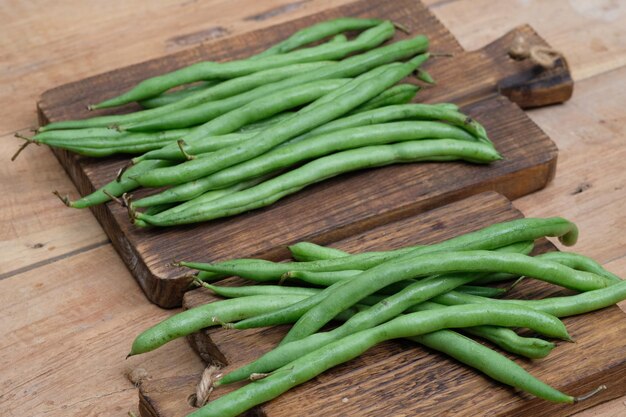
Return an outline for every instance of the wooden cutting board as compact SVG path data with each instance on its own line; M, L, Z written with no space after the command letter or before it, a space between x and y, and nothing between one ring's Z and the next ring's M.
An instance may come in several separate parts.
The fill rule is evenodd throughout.
M421 92L417 100L429 102L451 101L464 106L462 110L481 122L505 159L488 166L476 166L464 163L429 163L387 167L344 175L308 188L269 207L228 219L173 229L139 229L129 224L126 212L112 203L93 208L93 212L150 300L164 307L178 306L189 283L184 270L167 266L173 259L218 260L234 256L277 259L285 255L284 247L291 242L306 240L325 243L485 190L496 190L513 199L544 187L554 175L558 153L554 143L525 114L519 107L499 93L504 91L519 104L528 107L564 101L572 94L572 82L564 60L559 60L555 69L544 70L527 61L514 61L507 53L514 38L521 34L532 44L546 44L529 26L522 26L477 51L465 52L447 30L420 2L413 0L362 0L265 29L240 35L52 89L43 94L38 104L41 123L135 110L133 104L113 111L102 111L90 114L85 110L86 104L97 102L126 90L143 78L166 72L200 60L209 59L222 61L248 56L286 37L298 29L322 20L340 16L376 17L390 19L407 27L414 34L425 33L431 40L431 51L453 56L433 58L425 66L439 83ZM96 160L55 149L57 156L83 196L113 179L127 159L122 157ZM395 39L408 37L400 31Z
M358 358L335 368L267 403L250 412L254 416L279 417L357 416L361 417L388 416L566 416L600 403L626 394L626 316L618 307L614 306L597 312L563 319L575 343L559 342L549 356L541 360L514 359L538 378L570 394L580 395L603 383L609 386L607 390L589 400L573 405L552 404L519 392L495 382L441 354L405 341L390 341L371 349ZM506 198L490 191L417 215L408 217L335 242L330 245L354 253L372 250L388 250L408 245L433 243L495 223L523 217ZM260 356L275 346L287 332L288 326L237 331L216 328L196 333L187 339L206 362L228 366L225 370L236 368ZM143 417L166 417L183 416L194 410L187 402L200 380L202 369L198 369L196 374L144 381L140 388L140 410ZM555 286L528 279L514 289L510 297L535 299L569 293ZM185 293L184 307L189 308L217 300L203 288ZM537 244L537 253L556 249L546 239ZM213 392L211 398L215 399L231 389L224 388Z

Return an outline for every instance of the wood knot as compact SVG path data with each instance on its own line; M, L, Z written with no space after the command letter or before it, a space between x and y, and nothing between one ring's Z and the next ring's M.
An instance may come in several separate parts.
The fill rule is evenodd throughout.
M554 67L556 63L562 56L560 52L552 48L541 45L531 45L527 39L521 34L517 34L513 40L509 49L508 53L511 58L518 60L530 59L535 64L540 66L545 69L555 68Z
M126 375L127 379L136 387L139 387L143 381L149 378L149 374L145 368L138 367L138 368L131 369L127 370Z

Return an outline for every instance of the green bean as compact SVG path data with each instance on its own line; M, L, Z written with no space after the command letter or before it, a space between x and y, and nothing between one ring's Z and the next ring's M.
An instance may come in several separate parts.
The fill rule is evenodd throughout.
M451 111L460 111L460 110L459 106L453 103L446 103L445 102L441 103L433 104L443 109Z
M539 398L554 402L572 403L580 400L563 393L535 378L516 363L502 355L468 338L450 330L441 330L436 332L413 337L412 340L425 346L444 353L500 382L529 393Z
M325 349L339 345L351 345L352 341L367 340L368 348L385 340L418 335L448 328L461 328L488 325L515 327L527 327L546 335L560 338L569 339L565 326L555 317L529 309L521 309L504 308L500 305L491 304L489 305L468 305L448 307L441 309L411 313L399 316L383 324L344 337L336 338L337 333L334 331L314 334L304 339L285 344L267 353L253 363L244 366L226 375L214 385L218 386L246 378L252 373L262 373L271 372L282 366L296 366L300 357L311 357L312 353L319 349ZM364 352L366 348L353 355L355 357Z
M198 127L241 107L257 100L265 98L269 95L276 95L283 90L293 90L300 85L323 81L317 78L307 82L296 83L293 77L280 76L279 81L272 82L272 77L264 76L260 73L255 73L255 81L261 86L217 100L205 101L198 104L171 111L158 117L146 117L137 122L121 124L118 129L129 131L139 132L178 128L196 127L196 130L203 132L201 137L208 133ZM314 68L307 69L303 68L297 71L289 71L297 74L307 73L316 74L320 66L317 62ZM196 133L192 132L189 136L193 138ZM330 80L336 78L324 78L324 80ZM271 70L279 73L279 70ZM181 107L184 103L177 105ZM292 105L285 108L292 108ZM231 82L242 79L236 79Z
M240 144L254 136L250 131L254 130L267 128L271 125L284 120L296 113L288 112L284 112L258 122L252 123L242 127L239 132L227 135L221 135L191 146L185 141L185 152L189 155L196 155L201 158L205 153L214 151L230 145ZM396 101L408 99L406 88L399 88L405 84L393 87L362 105L368 108L373 108L377 106L384 106L392 104ZM177 152L170 155L161 154L161 158L156 159L186 160L186 156ZM282 146L298 141L298 137L284 143ZM193 185L188 183L190 187Z
M539 258L559 263L570 267L574 269L594 273L615 282L621 282L621 278L605 269L598 263L592 259L582 255L570 252L555 251L537 255Z
M245 181L241 182L225 188L209 191L200 196L195 200L197 204L205 204L209 202L248 188L254 186L268 178L266 177L258 177ZM133 207L143 207L143 202L149 200L151 196L149 196L139 200L129 203ZM169 213L176 213L186 209L183 205L175 205L169 209ZM148 204L147 206L153 207L156 204Z
M337 65L331 62L314 62L316 63L297 64L251 74L246 76L225 81L215 86L196 92L188 97L170 105L148 110L119 115L109 115L80 120L61 121L45 126L41 130L46 131L54 129L73 129L96 126L107 126L116 125L120 130L143 131L167 130L179 127L187 127L204 122L272 92L284 84L280 82L305 72L315 72L321 68ZM190 112L195 118L186 123L176 123L177 119ZM130 126L139 126L131 130ZM198 121L197 113L201 113Z
M199 84L194 84L188 85L179 90L169 91L148 99L142 100L138 102L144 109L151 109L168 105L183 99L192 95L200 90L204 90L214 86L220 83L220 80L213 80L209 81L203 82Z
M490 143L485 130L480 124L470 117L450 108L446 105L442 105L420 104L412 103L384 107L359 113L330 122L302 136L305 138L310 136L337 130L358 126L363 126L401 120L441 120L466 130L471 134L484 141Z
M114 180L88 195L74 201L70 201L68 197L60 197L67 206L75 208L84 208L103 203L111 200L111 196L117 197L136 188L138 185L131 177L131 176L160 167L170 166L175 162L162 160L146 161L144 164L132 166L121 175L119 180Z
M354 109L349 115L383 107L391 105L401 105L410 102L416 95L419 91L421 87L411 84L401 84L394 86L387 90L368 102Z
M117 132L118 136L102 137L88 136L84 138L70 136L66 137L47 138L40 141L36 136L31 139L27 138L25 140L74 151L84 149L93 150L105 155L133 151L142 145L146 150L158 149L170 143L174 143L188 133L190 129L182 129L159 132L138 133L126 132L120 132L110 129L101 129ZM203 144L201 152L209 152L226 147L240 144L253 137L257 134L255 130L261 127L251 126L250 128L240 132L216 136ZM83 129L75 130L56 130L44 132L44 134L67 132L78 133ZM171 160L179 160L177 157ZM181 160L186 160L181 156Z
M158 205L152 206L145 211L147 213L152 215L157 214L166 210L173 208L174 204L166 204L162 205Z
M214 79L223 79L239 77L255 72L282 67L291 64L340 59L352 53L374 48L394 35L393 25L388 21L362 32L355 40L344 43L325 44L280 55L272 56L251 60L237 60L223 63L209 62L201 62L169 73L144 80L129 91L117 97L92 106L92 108L103 108L116 106L153 97L173 87L198 81Z
M507 328L488 326L479 326L463 329L468 333L489 340L507 351L533 359L542 358L548 355L555 345L542 339L523 337L518 335L513 331ZM308 288L261 285L230 287L218 286L203 283L202 285L217 294L224 297L243 297L253 295L313 295L318 293L322 290ZM430 302L424 302L413 306L405 311L410 312L446 308L441 304ZM360 302L369 306L384 300L382 296L374 295ZM259 322L259 326L267 325L268 320ZM247 319L238 323L242 323L251 319ZM456 295L456 290L450 292ZM347 321L351 317L346 317ZM277 309L274 313L281 310Z
M298 261L311 261L325 259L333 259L341 257L349 256L349 254L341 250L315 244L311 242L300 242L287 246L293 258Z
M141 131L146 130L170 129L174 127L185 127L209 121L214 118L247 103L252 100L263 97L269 94L315 80L333 78L337 74L342 77L358 75L369 68L365 65L354 65L360 62L367 62L368 56L363 56L352 60L347 60L331 67L308 71L302 69L300 76L288 78L268 84L266 80L269 76L258 76L260 82L266 81L263 85L253 90L220 101L201 104L194 107L188 106L180 111L172 112L157 119L153 117L144 119L144 123L120 126L124 129ZM392 97L386 96L384 101L391 103L399 99L406 100L407 96L406 86L400 91L394 90ZM385 61L390 61L391 56L388 52L383 54L382 48L376 51L376 55L389 56ZM423 47L423 41L410 44L414 51L416 47ZM196 137L201 137L207 133L200 129ZM415 41L421 41L417 37ZM277 77L273 73L271 77Z
M205 204L234 193L252 187L268 178L266 177L258 177L221 189L210 191L197 198L197 204ZM186 209L181 205L175 205L167 209L171 213L176 213ZM134 202L129 202L129 206L135 207L139 206ZM144 212L148 214L149 208ZM156 205L152 205L149 207L153 207Z
M529 276L574 290L585 291L602 288L609 285L606 279L591 273L580 271L552 262L514 253L497 253L489 251L465 251L440 253L404 259L407 255L379 265L350 280L345 286L333 293L302 316L289 332L290 341L303 338L318 330L337 314L354 304L361 298L397 281L416 277L457 271L476 272L494 272L499 271Z
M235 275L260 281L278 279L284 274L291 271L317 271L366 270L403 255L408 258L443 251L468 250L487 250L509 245L518 242L531 241L543 237L557 237L565 246L571 246L576 243L578 236L578 229L575 224L563 218L557 217L551 218L524 218L495 224L435 244L382 252L367 252L359 254L346 256L341 258L310 262L290 262L276 263L263 260L234 260L211 264L205 264L195 263L193 268L230 275Z
M428 84L435 84L435 80L434 79L426 70L422 69L418 70L416 74L417 78L418 79Z
M298 262L285 262L277 263L260 259L247 259L243 258L215 263L192 262L186 261L180 262L180 266L206 272L225 274L229 276L233 275L259 282L270 281L276 281L280 279L296 278L317 285L330 285L338 280L359 274L364 270L360 269L341 269L347 266L333 262L320 262L316 261ZM367 269L375 265L388 252L367 252L369 259L360 254L343 256L343 258L358 257L358 260L369 261L363 264ZM360 266L358 262L353 262L349 266L356 268ZM338 259L336 258L329 258L324 261Z
M122 154L128 154L132 155L141 154L150 150L157 149L161 146L171 143L173 141L171 140L161 142L147 143L136 145L131 145L123 144L115 146L105 147L93 147L73 145L51 145L49 146L63 149L82 155L92 157L98 157L100 158L113 155Z
M247 141L253 138L259 133L256 129L249 131L230 133L214 136L209 140L202 144L202 148L201 149L203 153L215 152L216 151L231 146L236 146L244 144ZM182 146L187 154L194 154L197 147L190 147L183 139ZM175 161L186 161L188 157L180 156L181 157L173 158L162 158L165 159Z
M469 285L463 285L458 287L457 286L457 291L468 294L490 298L497 298L501 296L507 292L507 289L503 288L485 287L481 286Z
M227 298L237 298L264 295L301 295L309 297L319 294L321 290L312 288L294 287L289 287L274 285L255 285L233 286L219 286L206 283L201 283L202 287L209 289L217 295ZM307 298L303 298L305 301Z
M509 328L485 325L465 328L464 327L463 332L480 337L489 341L509 352L532 359L538 359L546 356L556 347L554 343L538 338L522 337ZM423 302L407 310L407 312L442 309L447 307L444 305L432 302ZM455 290L451 293L457 293Z
M292 117L285 120L285 124L293 123L293 119L299 119L298 116L304 116L310 109L318 107L318 103L323 102L329 99L334 100L349 92L356 87L364 83L391 68L398 68L401 64L393 63L372 70L362 74L352 81L330 93L318 98L317 100L298 112L294 113ZM224 124L228 125L233 119L236 123L240 123L241 114L245 115L256 110L260 105L249 103L244 110L240 109L196 128L189 136L184 139L193 146L197 142L206 140L207 134L212 134L216 129L220 130ZM285 101L281 91L276 91L269 97L264 97L265 102ZM300 85L298 84L286 89L289 91L298 91ZM420 57L422 63L425 58ZM308 83L311 85L316 83ZM148 153L145 157L149 157Z
M488 340L507 351L531 359L538 359L546 357L556 346L554 343L538 338L524 337L520 336L512 330L504 327L488 326L477 326L464 329L464 332Z
M351 128L312 137L306 140L285 144L256 157L191 182L176 186L162 192L159 198L151 198L151 204L159 204L190 200L211 189L220 188L254 177L273 172L280 168L285 168L306 160L310 160L339 151L370 146L380 145L397 142L424 139L450 139L474 141L473 137L465 131L454 126L438 122L424 121L420 122L399 122ZM253 137L250 142L257 141Z
M483 144L443 139L433 140L412 141L390 145L364 147L341 152L317 159L287 173L280 175L249 189L229 196L213 204L200 207L195 206L187 212L169 216L164 212L156 216L147 216L137 212L136 218L149 224L160 226L198 222L232 215L271 204L284 196L295 192L313 183L353 170L386 165L393 163L412 162L430 159L439 155L444 155L475 162L479 161L486 162L496 160L500 157L494 149Z
M266 128L274 124L282 121L292 117L296 112L284 112L275 115L263 120L257 122L251 123L241 127L238 131L238 133L247 133L252 131L261 130ZM202 152L197 153L203 153Z
M457 273L466 269L461 268L451 268L443 272L449 272L449 274L431 276L414 282L375 305L366 311L356 315L339 328L333 330L341 337L379 324L391 319L404 311L411 306L430 299L437 295L451 291L460 286L465 285L480 277L474 273ZM309 335L305 320L306 313L298 321L281 342L282 344L301 339ZM517 253L521 247L528 246L524 244L515 244L497 249L493 252L482 251L493 255L506 254L525 256ZM361 274L340 282L345 284L331 292L325 299L329 298L338 293L344 292L347 286L355 286L354 282L360 282L365 274ZM400 279L391 280L381 275L380 279L387 285L381 285L377 282L377 291L382 289L400 281ZM433 257L438 257L446 258L447 253L430 255ZM362 295L369 295L376 291L366 293L370 290L366 286ZM360 293L355 293L355 303L362 298ZM415 278L412 276L405 276L405 279ZM422 276L434 274L423 274ZM486 270L481 272L491 272Z
M350 256L350 254L341 250L322 246L309 242L300 242L289 247L289 249L295 259L299 261L313 261L327 259L335 259ZM312 271L291 271L284 274L281 279L295 278L314 285L328 286L337 281L343 279L350 278L363 272L362 270L347 270L343 271L314 272ZM481 284L505 280L509 280L517 276L511 274L493 273L477 278L473 283L481 283ZM510 247L515 247L517 253L531 254L535 244L531 241ZM498 296L507 291L499 288L490 288L487 290L493 296ZM409 251L420 247L424 245L408 246L401 249ZM471 288L471 290L485 291L485 287ZM194 263L186 263L186 266L193 268ZM199 269L205 264L199 264ZM461 288L470 286L461 286Z
M62 140L49 140L45 143L49 146L64 149L80 154L89 156L100 157L123 153L132 154L140 154L152 150L157 149L174 142L182 137L178 131L173 131L161 132L158 134L131 134L123 137L115 138L93 138Z
M607 307L626 299L626 281L621 281L618 283L614 283L604 288L592 290L583 293L570 296L560 297L552 297L539 300L492 300L466 294L457 293L452 295L439 296L435 300L440 303L448 305L454 305L472 303L499 303L521 305L559 317L566 317L585 313Z
M148 217L141 213L134 213L135 221L135 225L145 227L151 224L141 219L150 219L152 225L159 225L163 226L177 224L185 224L217 218L230 216L268 205L285 196L299 191L302 187L296 187L270 196L264 199L255 201L246 206L233 206L223 209L215 210L215 207L210 207L202 208L202 204L196 204L196 200L191 200L183 204L186 210L182 211L163 213L163 216L154 218ZM234 200L241 200L241 198L248 198L249 193L243 196L241 195L233 195ZM428 160L435 160L436 157L429 157ZM196 217L189 218L191 212ZM450 156L446 158L450 161Z
M238 330L270 326L284 324L293 323L307 311L320 302L334 291L345 285L346 281L339 281L309 297L286 307L269 312L257 315L233 324L229 324L230 328L238 329Z
M51 131L36 135L31 139L35 142L57 147L70 146L81 146L93 148L111 148L136 145L151 144L161 145L176 141L189 133L190 129L182 129L159 132L145 133L118 132L112 129L101 129L95 128L86 130L104 130L116 132L118 134L104 136L86 135L78 137L73 136L75 132L80 132L80 130L65 130ZM72 133L72 135L58 135L62 133ZM55 133L56 135L45 135ZM43 139L39 136L46 136Z
M106 127L96 127L94 128L85 128L80 130L72 129L68 129L48 131L43 131L39 130L36 135L32 137L33 141L47 144L47 141L52 140L75 140L89 137L104 138L115 138L126 134L126 132L122 132L117 130Z
M280 277L283 280L294 278L310 284L324 286L328 286L345 279L351 278L362 273L362 270L344 270L340 271L327 271L323 272L305 271L291 271L287 272ZM182 266L190 267L195 269L194 263L191 262L182 264ZM202 264L198 267L202 269Z
M373 327L397 316L411 306L421 303L435 296L452 290L477 278L475 274L451 274L443 276L433 276L414 282L403 290L384 299L370 308L355 315L342 325L331 332L334 340L365 329ZM318 302L309 304L294 317L299 321L304 314L332 294L338 291L350 282L350 280L343 280L326 289L324 296L320 296ZM239 329L249 328L249 323L256 323L252 327L261 327L257 324L259 316L236 323L233 327ZM279 345L284 345L302 339L298 333L289 331ZM285 323L290 323L294 321L291 316Z
M566 395L535 378L514 362L492 350L468 338L450 330L439 330L434 332L407 338L432 349L440 351L482 372L495 380L516 388L520 389L540 398L556 402L574 402L578 399ZM231 414L221 414L237 405L249 408L264 401L271 399L264 395L259 399L260 393L268 393L274 398L292 386L282 386L286 379L293 377L291 364L265 378L247 385L243 388L221 397L195 412L190 416L197 417L226 416ZM324 364L322 371L318 368L327 360L331 360L336 355L332 347L326 347L323 357L319 352L308 355L307 360L317 359L317 363L312 364L313 369L311 373L320 373L324 370L332 367ZM304 357L298 361L298 368L292 369L298 376L304 373L300 365L306 363ZM336 342L335 346L353 350L353 346L346 346L345 339L342 343ZM354 334L348 341L355 343L360 343ZM294 379L291 384L302 383L301 379ZM241 404L242 399L255 403ZM231 410L237 413L241 410ZM275 381L278 377L282 381ZM275 392L277 387L280 392Z
M144 170L149 170L158 167L174 165L175 161L157 160L151 160L143 163L131 166L122 176L120 181L114 180L87 196L77 201L71 202L65 197L61 198L68 206L76 208L84 208L103 203L109 201L111 196L117 197L138 187L137 183L128 176ZM209 192L220 197L224 195L232 193L232 191L239 191L257 183L256 179L249 180L224 189ZM207 201L211 199L204 195L199 197L200 201ZM138 207L141 205L138 201L131 204ZM172 212L177 211L176 207L172 207ZM228 139L224 135L218 138ZM232 137L227 140L237 139Z
M138 177L137 180L141 185L150 187L161 186L165 184L178 184L190 181L212 173L259 155L300 134L337 118L363 103L376 96L406 76L425 60L424 56L419 56L404 64L390 64L377 68L358 77L320 99L334 98L333 106L316 107L316 101L299 111L296 116L272 126L260 132L254 140L255 146L225 148L216 152L214 158L204 158L188 162L188 167L171 170L153 170ZM231 118L226 117L213 120L210 124L214 126L227 125L230 129L233 124L239 127L247 123L241 123L239 113L247 114L247 107ZM263 109L249 108L258 112ZM315 110L309 111L312 106ZM211 133L215 133L214 127Z
M347 36L344 34L342 33L335 36L330 40L329 39L329 43L333 42L340 43L347 42L348 40ZM382 22L383 21L379 22L382 23Z
M203 271L199 271L195 276L195 280L196 279L202 282L214 282L222 279L227 277L226 275L214 273L212 272Z
M384 46L366 53L348 58L329 68L326 68L282 81L280 88L285 88L302 84L311 81L331 78L352 77L365 73L383 65L402 59L413 56L426 50L428 46L428 40L423 36L418 36L413 38L397 42L390 45ZM178 150L176 146L149 153L140 158L137 158L133 161L138 162L143 159L165 159L174 152L175 155ZM196 141L202 142L205 138L207 134L201 129L197 127L195 137L187 137L186 142L191 145L195 145Z
M363 30L382 24L385 21L378 19L367 19L348 17L341 17L316 24L298 31L285 40L271 47L258 55L259 58L283 53L291 51L305 45L315 42L324 38L348 31ZM343 34L343 38L339 38L340 43L347 40Z
M146 108L152 108L170 104L188 96L195 91L213 86L220 81L215 80L213 81L203 82L202 84L196 85L170 93L165 93L150 99L144 100L139 103ZM329 42L341 43L348 41L347 36L340 34L333 37ZM309 42L313 42L329 35L325 32L318 32L315 36L315 38L310 37L307 39L313 39ZM361 26L361 22L355 22L358 26L352 25L349 30L362 29L368 28L372 26ZM267 50L262 53L254 56L248 59L257 59L263 56L272 55ZM283 53L289 51L282 48L274 48L272 53L278 53L278 49L283 49ZM339 30L344 29L345 26L340 25L335 27L335 30ZM292 48L294 49L304 44L294 43L293 45L298 45ZM367 19L353 19L356 20L364 21ZM370 23L375 20L370 19ZM312 27L304 30L316 28ZM377 22L382 23L382 21Z
M129 356L151 351L176 338L184 336L208 327L231 321L243 319L292 304L306 298L306 295L294 295L252 296L215 302L190 309L177 314L153 326L140 334L134 341Z
M295 271L291 273L284 274L281 278L282 283L286 279L291 278L295 278L308 283L316 285L326 286L334 284L335 282L351 278L364 272L360 270L346 270L344 271L318 272L302 271ZM462 285L456 289L464 293L491 298L496 298L505 294L508 290L504 288L498 288L468 285ZM406 280L391 285L380 290L380 293L387 294L393 294L403 289L415 280Z

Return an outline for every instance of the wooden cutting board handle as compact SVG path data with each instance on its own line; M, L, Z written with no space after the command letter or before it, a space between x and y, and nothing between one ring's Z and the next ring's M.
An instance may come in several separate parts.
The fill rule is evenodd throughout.
M498 91L523 108L532 108L565 102L571 97L573 90L573 82L566 59L561 53L556 59L552 68L546 68L534 62L529 58L522 60L512 58L511 46L507 52L511 59L500 61L503 78L497 83ZM502 40L505 47L508 40L512 44L518 39L524 39L528 46L549 48L546 42L529 26L522 26L508 33ZM514 72L509 75L509 67Z
M553 68L546 69L529 59L513 59L510 54L511 48L517 38L522 37L528 45L552 49L529 25L522 25L512 30L489 44L478 50L453 54L453 58L437 57L438 52L447 52L433 50L434 57L429 62L426 67L436 80L436 87L421 92L419 97L429 102L450 101L460 105L472 103L500 94L505 96L522 108L530 108L562 103L571 97L573 90L573 81L565 58L561 56L557 59ZM468 68L459 76L459 71L451 71L452 67ZM456 76L454 80L450 79L450 73Z

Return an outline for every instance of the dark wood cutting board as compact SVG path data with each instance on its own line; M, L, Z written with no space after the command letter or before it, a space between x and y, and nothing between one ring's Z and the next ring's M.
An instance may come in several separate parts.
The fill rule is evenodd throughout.
M554 143L526 115L519 107L498 92L505 91L522 106L535 106L566 100L572 92L572 82L565 62L561 59L554 70L543 70L526 61L514 61L506 54L514 37L521 34L533 44L546 44L528 25L518 28L477 51L465 52L445 27L419 1L409 0L363 0L262 30L247 33L66 85L44 92L38 105L41 123L87 117L86 104L100 101L126 90L143 78L162 73L203 59L224 60L246 57L286 37L298 29L322 20L340 16L380 17L393 20L410 29L413 34L424 33L431 38L431 51L454 55L430 59L426 67L438 81L437 85L420 93L418 100L429 102L451 101L463 105L463 111L482 122L505 159L489 166L479 166L463 163L430 163L393 166L344 175L308 188L269 207L228 219L173 229L138 229L131 225L124 210L112 203L94 208L93 212L150 300L164 307L178 306L189 283L184 270L167 266L173 259L218 260L234 256L277 259L285 255L284 246L299 239L325 243L485 190L496 190L513 199L544 187L554 175L558 153ZM126 162L126 158L89 159L55 149L57 156L83 196L111 180ZM127 111L134 108L130 105L116 111ZM408 36L398 32L397 39Z
M396 416L566 416L597 404L626 394L626 346L623 338L626 333L626 316L618 307L614 306L597 312L563 319L575 343L559 342L549 356L541 360L514 359L523 367L542 380L570 394L579 395L605 383L609 389L589 400L573 405L552 404L499 384L441 354L405 341L390 341L373 348L357 359L332 369L249 413L255 416L280 417L357 416L361 417ZM329 245L354 253L371 250L388 250L408 245L433 243L495 223L523 217L505 197L488 191L436 209L387 224L336 242ZM286 333L288 326L237 331L214 328L191 335L188 340L206 362L227 366L226 371L253 360L274 347ZM183 416L194 410L187 402L200 379L202 368L196 374L144 381L140 388L140 410L143 417L166 417ZM514 289L507 297L535 299L569 293L555 286L528 279ZM197 289L184 294L184 307L189 308L217 300L206 289ZM546 239L535 247L538 253L556 249ZM213 392L211 398L215 399L230 389L222 388Z

